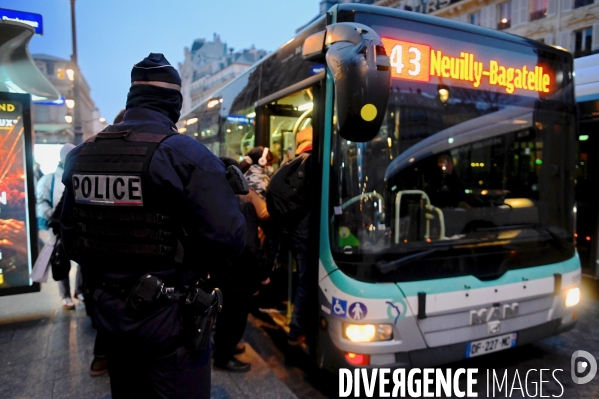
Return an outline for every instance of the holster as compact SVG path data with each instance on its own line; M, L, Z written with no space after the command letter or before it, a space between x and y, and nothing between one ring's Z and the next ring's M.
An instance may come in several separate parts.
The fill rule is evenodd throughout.
M145 274L130 292L127 298L127 309L131 316L144 316L155 312L162 304L175 302L180 303L181 318L185 328L184 332L186 345L193 352L203 352L208 346L212 328L216 320L217 314L221 311L223 303L223 294L218 288L205 288L205 283L202 281L182 292L177 292L172 288L165 287L161 279L155 276Z
M193 286L188 292L185 302L185 311L188 327L188 339L189 349L195 352L203 352L208 346L212 329L218 314L222 310L223 300L222 292L217 287L209 293L197 286Z

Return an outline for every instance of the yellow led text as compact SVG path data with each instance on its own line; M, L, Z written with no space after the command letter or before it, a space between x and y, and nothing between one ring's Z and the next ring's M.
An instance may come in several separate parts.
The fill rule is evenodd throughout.
M506 92L511 94L517 89L548 93L550 89L551 80L549 74L544 72L543 67L535 66L534 69L530 69L525 65L521 68L505 67L495 60L490 60L488 70L485 69L483 62L475 60L474 54L462 52L459 58L445 55L439 50L431 50L430 65L430 75L459 80L472 82L473 88L478 88L482 82L483 76L487 77L489 85L504 87Z

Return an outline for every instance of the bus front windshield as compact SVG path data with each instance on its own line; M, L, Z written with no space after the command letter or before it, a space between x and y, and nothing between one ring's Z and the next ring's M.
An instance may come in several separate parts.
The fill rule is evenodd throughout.
M332 139L330 197L330 238L333 255L340 268L356 278L368 281L404 281L472 275L484 280L496 279L510 269L536 266L563 261L574 256L572 179L574 118L572 114L572 86L569 82L552 88L551 95L543 96L455 86L436 81L424 82L393 79L386 116L378 135L371 141L363 143L347 141L335 132ZM552 73L567 74L562 59L544 63L545 69L552 68Z

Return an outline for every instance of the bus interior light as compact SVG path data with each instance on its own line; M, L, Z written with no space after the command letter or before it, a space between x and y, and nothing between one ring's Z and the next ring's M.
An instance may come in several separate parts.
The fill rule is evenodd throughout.
M353 365L360 365L364 366L366 365L370 365L370 355L364 354L358 354L349 352L345 354L345 357L348 362L349 363Z
M249 118L255 118L256 116L256 112L252 112L246 115Z
M353 342L365 342L388 341L393 339L393 329L391 325L385 324L374 325L372 324L357 324L343 323L343 333L344 337Z
M577 287L571 289L567 291L565 303L566 308L567 307L572 307L578 304L580 300L580 289Z
M186 121L186 125L190 125L194 124L198 122L198 118L196 117L192 118L191 118Z
M297 109L299 111L304 111L308 110L313 109L313 102L309 102L298 106Z

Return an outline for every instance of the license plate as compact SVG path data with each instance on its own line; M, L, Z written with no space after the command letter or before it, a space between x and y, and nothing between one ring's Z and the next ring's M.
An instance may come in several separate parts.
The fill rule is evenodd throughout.
M484 339L468 343L466 349L466 357L470 358L485 354L503 350L516 346L517 333L510 333L499 336Z

